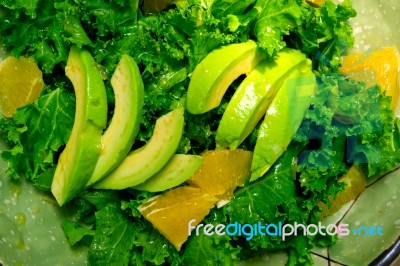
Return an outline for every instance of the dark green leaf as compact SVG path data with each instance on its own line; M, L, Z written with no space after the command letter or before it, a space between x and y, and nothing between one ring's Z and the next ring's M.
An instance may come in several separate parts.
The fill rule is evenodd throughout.
M53 179L55 171L55 166L44 171L43 173L39 174L34 182L34 186L41 190L49 192L51 191L51 186Z
M7 173L13 178L24 176L33 181L42 173L56 165L60 148L67 142L73 125L75 108L75 98L73 94L62 89L58 88L43 95L33 103L19 109L15 114L11 120L3 119L0 122L0 130L11 147L11 150L2 152L2 156L8 163L8 168Z
M283 42L283 35L289 35L290 31L301 25L303 18L302 8L300 2L296 0L258 0L255 7L261 11L254 27L254 32L257 38L258 43L261 48L265 49L270 57L275 52L280 50L287 45Z
M134 242L134 226L131 220L128 219L117 206L116 204L110 204L96 213L96 228L93 240L90 247L88 255L88 265L128 265L130 255L129 254Z
M79 224L69 220L65 220L63 224L63 229L66 236L68 240L71 245L74 245L82 241L83 243L90 244L90 243L95 232L89 228L81 226Z

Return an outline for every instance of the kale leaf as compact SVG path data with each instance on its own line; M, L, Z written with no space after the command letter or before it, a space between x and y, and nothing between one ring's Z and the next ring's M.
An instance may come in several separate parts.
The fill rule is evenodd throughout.
M7 161L8 165L7 173L12 179L17 179L21 176L25 176L29 180L35 182L40 175L57 164L59 149L65 145L70 135L74 119L75 107L75 98L74 94L61 88L62 85L45 93L33 103L18 109L12 120L2 118L0 121L0 130L7 144L11 146L11 150L2 151L1 156Z
M116 204L111 203L95 213L96 220L96 229L88 254L88 265L128 265L130 255L130 251L134 242L135 228L133 224L122 212Z

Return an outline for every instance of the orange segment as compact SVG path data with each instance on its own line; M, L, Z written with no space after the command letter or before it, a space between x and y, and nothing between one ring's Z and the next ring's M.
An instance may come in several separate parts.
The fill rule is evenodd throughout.
M339 182L345 182L346 186L344 190L338 193L336 199L330 198L331 205L332 206L328 208L325 204L321 203L318 205L322 208L322 212L321 216L323 217L331 215L337 211L346 203L354 199L364 191L366 187L366 183L365 176L362 170L356 166L352 165L346 174L339 178Z
M322 6L325 2L325 0L307 0L305 1L313 5L318 6Z
M234 189L238 186L242 186L248 179L250 175L250 170L252 158L252 152L239 149L233 150L222 149L220 150L216 150L205 152L203 155L203 164L194 175L187 182L192 186L198 187L211 195L213 195L222 200L229 200L232 196Z
M399 99L399 64L400 60L398 51L396 47L390 47L364 54L351 54L344 57L340 71L349 75L350 76L357 76L362 80L368 84L375 77L377 85L380 85L382 91L386 91L387 95L392 97L392 109L396 111Z
M199 224L218 200L214 197L202 191L201 189L188 186L183 186L172 189L167 192L152 198L147 202L141 205L138 209L145 219L151 222L154 227L179 250L183 244L187 239L189 235L189 222L194 219L194 221L190 225L195 226Z
M234 190L237 186L241 186L250 176L250 169L252 157L252 152L238 149L233 151L229 150L217 150L209 151L203 154L203 164L188 182L190 186L185 186L177 187L152 198L146 203L141 205L138 209L143 216L167 239L179 250L189 235L189 222L192 228L199 224L214 206L218 202L226 203L232 196Z
M42 73L36 64L33 59L21 57L22 58L16 58L11 56L0 63L0 107L5 117L10 117L15 113L16 109L34 101L39 95L44 85L42 77Z

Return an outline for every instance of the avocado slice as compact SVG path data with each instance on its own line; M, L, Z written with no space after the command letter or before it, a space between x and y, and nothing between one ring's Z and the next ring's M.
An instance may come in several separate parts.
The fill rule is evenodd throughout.
M253 155L253 159L251 169L252 173L250 181L254 181L266 173L275 162L283 153L291 141L293 136L298 129L303 119L305 114L311 103L311 99L315 92L316 80L311 68L311 61L307 59L304 63L297 67L285 81L268 108L264 120L259 128L258 135Z
M76 110L74 123L70 137L66 145L59 158L52 183L51 190L59 205L61 206L65 203L73 198L84 189L93 172L98 159L100 155L101 137L103 130L106 126L107 120L107 101L106 92L100 71L99 71L93 58L88 51L76 47L72 47L69 54L66 67L66 75L71 81L75 90L76 100Z
M191 177L199 168L203 162L203 157L195 155L175 154L170 160L160 171L143 183L133 187L133 189L149 191L150 192L158 192L166 190L172 188L181 184Z
M300 64L306 60L306 56L300 52L296 50L286 48L279 52L271 59L263 61L255 67L239 86L229 102L220 122L216 135L216 139L217 147L224 148L236 149L253 130L264 115L268 107L287 76Z
M256 42L249 40L248 42L227 45L215 50L210 53L197 65L192 74L187 93L187 110L193 114L202 114L218 106L230 84L242 74L248 74L264 57L259 53Z
M101 139L102 145L102 150L94 171L87 185L89 186L105 177L108 174L124 159L129 152L134 142L139 131L140 123L142 116L142 111L144 99L144 87L141 75L138 67L133 58L127 55L123 55L120 60L112 77L111 82L114 91L115 101L115 107L113 117L107 129L104 133Z
M123 189L141 184L158 172L163 168L175 153L177 149L183 132L184 124L184 109L180 107L157 119L152 137L143 147L133 151L121 162L119 166L106 177L94 186L95 188L102 189Z

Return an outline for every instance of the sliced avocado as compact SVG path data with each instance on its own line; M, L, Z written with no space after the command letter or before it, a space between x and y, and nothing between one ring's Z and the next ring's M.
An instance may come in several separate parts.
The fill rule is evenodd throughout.
M187 93L187 110L193 114L199 114L204 113L218 106L230 84L242 74L248 74L264 57L259 53L256 42L250 40L243 43L227 45L213 51L206 56L196 67L192 74Z
M279 52L271 59L263 61L255 67L240 85L231 99L224 113L219 125L216 135L217 147L224 148L236 149L253 130L257 124L264 115L268 107L287 76L300 64L306 60L306 56L297 50L289 49L284 49Z
M104 189L124 189L130 187L135 186L144 182L163 168L175 153L177 149L183 132L184 122L184 109L180 107L157 119L153 134L151 138L147 144L140 148L131 152L120 164L120 165L105 178L95 185L95 188Z
M132 188L139 190L143 190L151 192L158 192L166 190L172 188L181 184L191 177L199 168L202 164L203 160L203 157L195 155L175 154L170 160L160 171L146 181Z
M58 203L60 206L73 198L84 189L93 172L98 159L100 155L101 137L103 130L106 126L107 118L107 100L105 87L100 73L93 58L89 52L85 50L74 47L70 50L67 62L66 69L66 75L71 81L75 90L76 100L76 108L74 124L71 134L65 148L61 154L57 165L52 183L51 190Z
M310 105L312 96L314 95L316 84L316 80L311 68L311 61L307 60L300 66L298 66L286 80L274 98L268 109L263 122L260 127L254 151L251 169L252 175L249 181L253 181L265 174L286 149L300 125L304 117L306 111Z
M126 156L129 152L139 131L140 122L142 117L142 111L144 99L144 86L139 69L133 58L127 55L123 55L112 77L111 82L114 91L115 99L115 107L113 117L107 129L103 135L101 140L102 144L102 150L94 172L87 185L88 186L102 179L116 167Z

